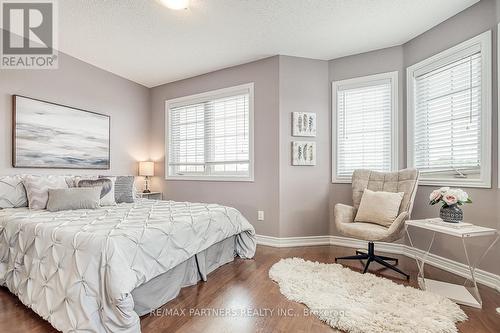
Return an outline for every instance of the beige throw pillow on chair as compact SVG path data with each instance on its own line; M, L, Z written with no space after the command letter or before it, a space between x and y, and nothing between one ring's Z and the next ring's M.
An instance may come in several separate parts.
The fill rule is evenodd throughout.
M394 192L372 191L366 188L363 193L359 207L355 218L355 222L366 222L378 224L389 228L399 214L399 209L405 192Z

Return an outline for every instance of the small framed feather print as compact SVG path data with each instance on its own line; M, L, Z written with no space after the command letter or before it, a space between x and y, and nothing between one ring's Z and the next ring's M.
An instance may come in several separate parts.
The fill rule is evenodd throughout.
M316 165L316 142L296 141L292 141L292 166L312 166Z
M316 113L298 112L292 112L292 136L311 137L316 137Z

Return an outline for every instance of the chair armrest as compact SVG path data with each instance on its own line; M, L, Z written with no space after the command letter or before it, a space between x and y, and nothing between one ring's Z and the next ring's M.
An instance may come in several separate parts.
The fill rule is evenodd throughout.
M353 207L348 205L342 204L341 205L340 203L335 205L334 210L334 214L335 224L338 225L342 223L350 223L354 222L355 215L357 210Z
M408 216L408 213L406 212L401 212L388 229L388 233L392 235L393 234L397 234L401 232L404 226L406 220Z

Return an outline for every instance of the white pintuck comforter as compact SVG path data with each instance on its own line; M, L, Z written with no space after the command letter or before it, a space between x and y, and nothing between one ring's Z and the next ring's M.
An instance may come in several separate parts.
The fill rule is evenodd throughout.
M47 211L32 211L23 208L0 210L0 284L8 287L23 303L31 308L58 329L64 332L84 331L101 332L140 332L140 321L135 311L131 291L140 285L178 265L195 254L228 237L236 235L236 253L243 258L252 258L256 249L254 228L236 209L219 205L164 201L141 200L133 204L125 204L93 210L81 210L52 213Z

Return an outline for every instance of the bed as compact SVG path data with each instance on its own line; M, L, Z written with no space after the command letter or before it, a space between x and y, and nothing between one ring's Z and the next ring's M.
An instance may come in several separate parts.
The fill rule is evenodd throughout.
M233 260L235 256L253 258L256 246L254 229L238 210L220 205L140 199L136 203L124 204L92 210L77 210L52 213L45 210L35 211L24 208L0 209L0 284L5 286L26 305L52 324L55 328L64 332L84 331L101 332L140 332L139 316L147 313L174 298L183 286L194 284L218 267Z

